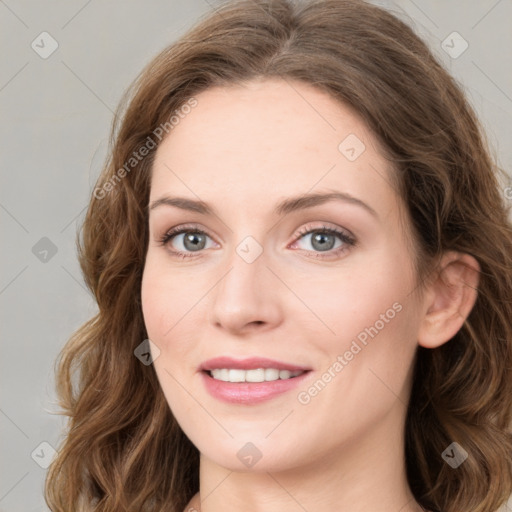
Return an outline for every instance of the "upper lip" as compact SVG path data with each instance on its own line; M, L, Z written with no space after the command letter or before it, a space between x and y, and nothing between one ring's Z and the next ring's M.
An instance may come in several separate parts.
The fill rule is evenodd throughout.
M311 369L309 368L261 357L254 357L243 359L234 359L230 357L215 357L217 358L210 359L202 363L199 368L200 371L207 371L215 369L246 369L246 370L262 368L271 368L280 370L299 371L307 371Z

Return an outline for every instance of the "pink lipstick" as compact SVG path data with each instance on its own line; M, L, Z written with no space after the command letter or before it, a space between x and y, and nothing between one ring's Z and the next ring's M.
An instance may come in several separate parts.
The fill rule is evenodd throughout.
M199 368L206 389L212 396L222 401L230 403L250 405L269 400L294 388L302 383L311 370L307 367L259 357L237 360L230 357L218 357L204 362Z

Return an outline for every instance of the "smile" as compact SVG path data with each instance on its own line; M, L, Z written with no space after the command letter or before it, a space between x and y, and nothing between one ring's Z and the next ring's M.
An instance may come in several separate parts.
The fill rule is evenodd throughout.
M306 372L303 370L292 371L286 370L281 370L274 368L262 368L243 370L245 369L230 369L224 368L222 369L213 369L208 372L213 379L225 382L237 383L250 382L256 383L280 380L285 380L294 378Z

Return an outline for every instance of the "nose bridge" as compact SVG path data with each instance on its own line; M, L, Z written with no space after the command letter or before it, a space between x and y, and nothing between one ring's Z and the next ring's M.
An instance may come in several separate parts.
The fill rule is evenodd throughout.
M263 274L266 269L265 264L268 258L263 253L263 247L253 236L246 236L238 245L234 246L230 253L226 258L226 265L228 272L219 284L218 291L218 295L223 295L222 300L233 300L241 306L248 304L256 299L263 290L257 283L263 284L265 280Z
M270 286L269 279L275 278L266 266L269 262L262 245L252 236L245 236L230 252L225 261L223 276L215 288L212 308L213 322L234 330L243 328L246 324L256 322L273 322L278 309L272 294L274 287Z

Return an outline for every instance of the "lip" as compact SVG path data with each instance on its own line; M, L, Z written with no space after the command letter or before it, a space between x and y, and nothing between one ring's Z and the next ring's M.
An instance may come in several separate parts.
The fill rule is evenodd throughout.
M244 369L246 370L262 368L274 368L280 370L299 371L307 371L312 369L310 368L304 367L262 357L254 357L243 359L234 359L230 357L225 357L223 356L207 360L199 366L199 371L208 371L214 369Z
M310 374L310 370L296 377L256 383L234 383L217 380L210 376L206 369L200 372L204 384L209 394L218 400L232 404L252 405L266 401L276 397L299 386ZM244 367L248 369L255 369L251 368Z

